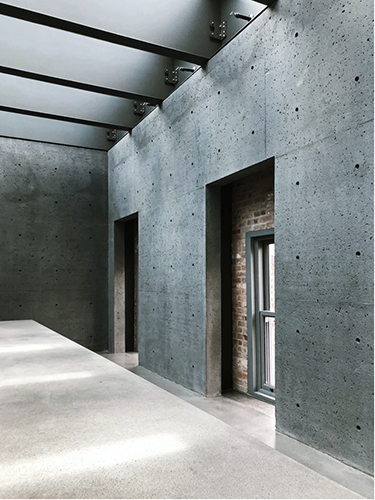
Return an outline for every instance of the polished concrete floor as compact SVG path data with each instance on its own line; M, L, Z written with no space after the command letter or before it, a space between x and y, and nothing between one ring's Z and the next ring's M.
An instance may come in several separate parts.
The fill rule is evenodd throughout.
M241 416L235 418L235 410L260 414L258 418L273 419L272 410L239 397L206 399L160 378L155 384L155 376L140 367L131 367L135 373L83 348L33 321L0 322L1 395L0 418L1 433L0 462L0 498L361 498L371 491L371 478L346 467L351 480L346 485L288 455L275 444L266 442L240 427ZM223 405L227 406L228 412L222 412ZM228 414L218 419L219 412Z
M328 478L367 498L374 498L374 478L367 475L327 455L275 431L275 407L271 404L266 403L237 392L229 392L222 396L213 398L205 398L138 365L138 353L103 353L104 357L186 401L200 409L261 442Z

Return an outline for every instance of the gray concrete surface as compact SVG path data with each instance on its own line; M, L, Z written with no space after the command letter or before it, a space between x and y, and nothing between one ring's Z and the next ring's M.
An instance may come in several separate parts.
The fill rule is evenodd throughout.
M310 432L310 440L317 448L368 471L373 470L373 286L372 282L373 272L373 219L368 204L373 195L373 174L370 161L362 159L363 137L371 136L372 124L367 124L306 148L301 152L284 156L277 165L283 176L276 184L276 198L281 199L281 191L287 199L294 198L293 208L281 202L277 204L277 248L276 267L277 311L283 311L279 319L276 346L278 372L276 409L278 430L304 441L305 434ZM316 165L307 172L301 165ZM323 170L319 165L330 165ZM298 165L294 159L298 154Z
M100 350L107 348L107 190L107 153L77 148L0 138L0 197L1 201L0 228L1 265L0 270L0 320L25 319L34 319L56 330L91 349Z
M102 356L156 385L233 427L242 433L248 435L324 476L366 498L374 498L374 478L300 442L276 431L275 426L275 406L233 390L217 397L204 397L158 375L138 365L138 353L104 353Z
M139 353L140 365L203 395L220 373L220 359L213 363L216 344L206 334L206 311L216 310L206 287L206 256L213 254L206 246L207 221L206 204L206 186L272 157L275 161L276 207L275 221L277 300L276 424L279 430L364 471L373 472L373 344L368 340L372 327L372 282L370 228L372 220L372 152L373 90L372 29L373 6L371 0L319 1L279 0L182 86L109 152L109 206L110 228L109 283L109 330L113 332L113 221L139 212Z
M246 435L160 388L33 321L0 322L1 394L0 422L2 432L0 497L5 498L360 498L360 496Z

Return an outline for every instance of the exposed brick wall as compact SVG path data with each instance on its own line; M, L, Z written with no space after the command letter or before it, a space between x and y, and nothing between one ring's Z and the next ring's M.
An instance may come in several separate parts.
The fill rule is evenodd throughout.
M246 233L250 231L256 231L274 228L274 169L268 169L233 183L232 188L232 288L233 322L233 389L247 393L247 381L248 377L247 360L247 326L246 281Z

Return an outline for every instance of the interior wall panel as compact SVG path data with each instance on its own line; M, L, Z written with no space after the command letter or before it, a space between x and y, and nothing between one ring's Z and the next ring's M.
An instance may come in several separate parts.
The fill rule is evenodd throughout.
M0 230L1 263L0 270L0 320L32 319L91 349L99 351L107 348L107 160L105 152L10 139L0 138L0 195L1 199Z
M345 0L340 4L326 0L280 0L261 15L148 117L109 152L110 290L110 330L113 313L113 222L134 212L139 212L139 352L141 364L165 377L201 393L206 393L213 377L206 369L207 359L212 366L212 346L207 342L206 303L213 291L206 284L206 186L271 157L275 157L276 206L275 210L277 350L276 369L276 414L278 430L367 472L373 470L372 445L373 345L369 338L373 323L368 304L372 303L372 274L369 264L371 249L369 229L372 220L369 206L371 181L373 100L371 4L369 0Z

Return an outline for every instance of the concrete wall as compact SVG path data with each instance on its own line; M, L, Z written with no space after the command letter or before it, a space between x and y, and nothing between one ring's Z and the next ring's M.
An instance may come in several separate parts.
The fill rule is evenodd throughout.
M0 228L1 265L0 270L0 320L33 319L93 350L104 350L107 345L107 153L70 147L0 138L0 197L1 201Z
M109 152L110 226L110 330L113 326L113 221L139 211L139 243L138 342L141 365L201 393L214 393L221 362L215 363L220 338L215 273L221 267L210 259L206 265L206 255L215 255L215 249L206 246L206 234L213 234L210 203L206 206L207 185L271 157L275 157L276 312L277 316L276 403L277 429L366 471L372 469L372 411L373 379L371 231L373 98L371 0L279 0L173 94L115 147ZM211 285L206 288L206 269Z

